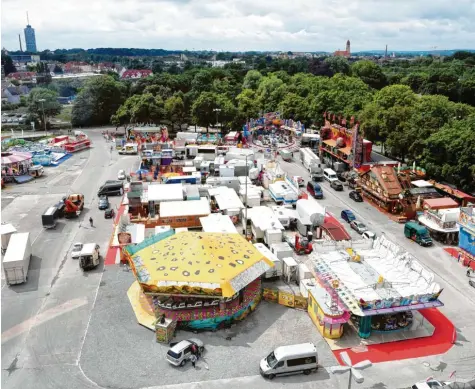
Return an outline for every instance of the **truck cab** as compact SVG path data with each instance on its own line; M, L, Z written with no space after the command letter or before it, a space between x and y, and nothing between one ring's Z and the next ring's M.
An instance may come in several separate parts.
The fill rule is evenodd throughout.
M427 228L414 222L406 222L404 229L404 233L407 238L412 240L422 246L431 246L433 243L432 239L429 234Z
M100 261L100 257L99 246L95 243L88 243L83 245L82 249L79 255L79 265L82 270L86 270L94 268L98 265Z

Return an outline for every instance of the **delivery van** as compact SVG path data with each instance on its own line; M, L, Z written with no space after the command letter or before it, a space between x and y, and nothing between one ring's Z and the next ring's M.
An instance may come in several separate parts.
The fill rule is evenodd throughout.
M338 180L338 178L337 173L333 170L329 168L325 168L323 172L324 179L330 182Z
M266 357L261 360L260 365L260 373L264 378L272 379L277 375L288 375L300 373L303 373L307 375L318 369L318 354L316 346L312 343L303 343L294 345L278 347Z
M123 195L124 191L123 187L123 183L124 182L120 181L109 180L104 183L99 189L97 195L99 197L104 196Z
M429 234L427 228L414 222L406 222L404 229L404 233L406 237L414 241L422 246L431 246L433 243L432 239Z

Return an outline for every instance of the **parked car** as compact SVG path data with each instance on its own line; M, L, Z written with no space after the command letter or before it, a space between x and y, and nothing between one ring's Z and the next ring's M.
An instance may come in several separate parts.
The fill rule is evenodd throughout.
M307 190L310 195L316 199L323 199L323 193L322 189L320 185L314 181L309 181L307 184Z
M330 185L334 190L339 191L343 191L343 185L341 181L337 180L334 180L330 182Z
M71 257L74 259L78 259L82 250L83 246L83 244L78 242L79 243L74 243L74 244L71 251Z
M363 202L363 198L360 193L359 193L356 191L352 191L349 193L349 197L356 202Z
M341 213L341 218L347 222L347 223L351 223L352 221L356 220L356 216L354 214L351 210L343 210Z
M363 231L362 237L365 239L372 240L376 239L376 234L370 231L365 231L364 233Z
M356 231L360 234L362 234L367 231L367 228L365 224L361 222L355 220L350 223L350 227Z
M115 216L115 212L113 208L109 208L111 209L107 209L104 214L105 219L109 219L114 217Z
M451 382L441 382L437 380L431 379L429 379L429 380L417 383L412 386L411 389L427 389L438 388L446 386L451 384Z
M105 210L110 207L108 206L110 205L108 200L107 196L103 196L99 198L98 206L99 210Z
M305 183L304 179L300 176L294 176L293 178L296 183L297 183L299 187L303 187L305 184Z
M118 178L120 180L125 180L126 178L126 174L124 170L119 170L118 175L117 179Z
M202 354L204 349L204 344L200 339L192 338L187 340L183 340L177 343L172 343L170 349L167 353L167 357L166 358L169 363L175 366L184 366L191 356L192 352L192 345L195 345L197 348L199 353Z

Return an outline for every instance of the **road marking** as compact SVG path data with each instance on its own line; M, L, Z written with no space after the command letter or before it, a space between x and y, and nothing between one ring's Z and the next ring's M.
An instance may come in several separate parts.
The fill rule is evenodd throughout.
M74 299L40 313L34 317L31 318L5 331L1 335L1 343L3 344L8 341L26 332L28 332L34 327L44 323L64 314L87 304L88 302L87 297L80 298Z

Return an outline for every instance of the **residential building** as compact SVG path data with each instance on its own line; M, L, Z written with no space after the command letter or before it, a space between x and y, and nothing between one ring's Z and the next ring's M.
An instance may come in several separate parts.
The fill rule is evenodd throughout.
M21 96L29 94L29 88L24 85L19 86L15 86L10 83L2 83L1 97L2 103L7 102L11 104L20 104L21 100Z
M15 73L10 73L7 77L6 75L6 80L10 81L14 80L18 81L22 84L24 83L29 84L27 83L32 83L36 84L37 81L36 78L37 75L36 72L13 72Z
M121 78L124 79L136 79L145 78L152 75L152 70L146 69L142 69L138 70L134 69L130 69L123 72L122 71Z

